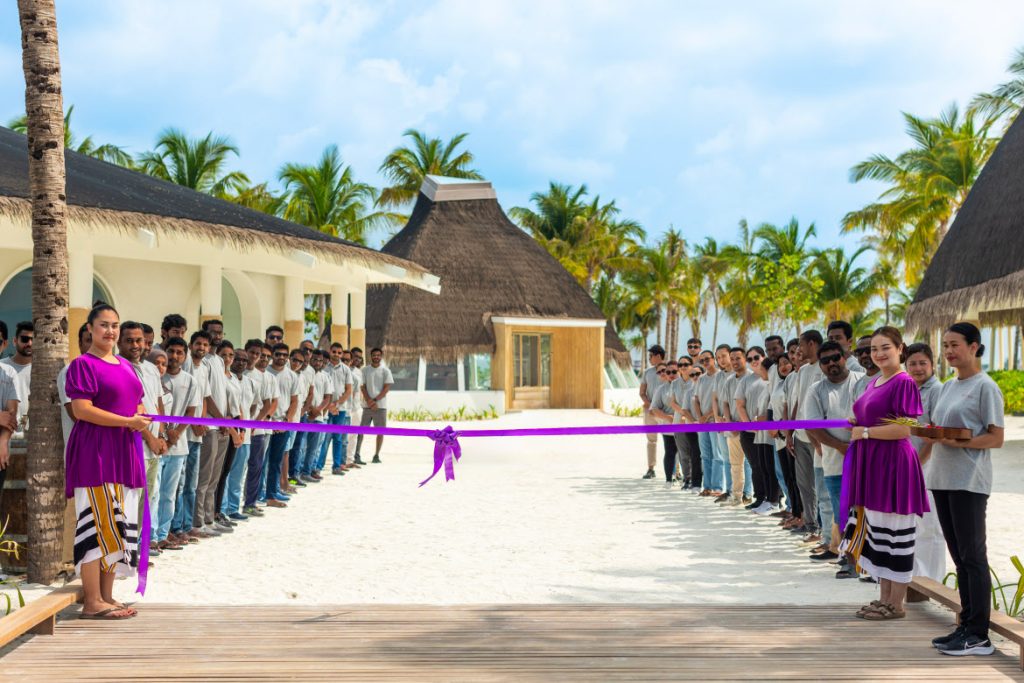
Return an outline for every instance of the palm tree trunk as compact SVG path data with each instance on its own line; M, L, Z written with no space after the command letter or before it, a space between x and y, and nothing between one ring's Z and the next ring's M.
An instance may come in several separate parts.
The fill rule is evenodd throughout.
M713 296L714 316L712 346L712 351L717 345L717 336L719 321L719 304L717 290Z
M64 148L64 118L54 0L17 0L22 37L29 160L29 194L31 198L31 225L33 244L32 281L32 306L35 335L29 416L27 471L27 491L28 581L50 584L61 569L65 506L64 485L64 450L60 416L62 410L56 390L56 377L67 355L68 276Z
M326 302L327 295L323 294L317 295L318 319L318 337L322 337L325 333L327 305L327 300Z

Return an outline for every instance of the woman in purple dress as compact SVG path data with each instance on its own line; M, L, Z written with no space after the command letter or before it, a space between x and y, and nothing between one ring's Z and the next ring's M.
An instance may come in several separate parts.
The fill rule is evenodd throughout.
M908 585L913 576L917 517L929 509L921 466L915 449L910 442L910 426L888 422L895 418L916 418L923 413L920 392L916 383L902 368L905 347L900 332L893 327L882 327L874 332L871 342L871 359L882 371L868 382L866 391L854 404L854 429L844 465L842 500L850 513L840 549L859 571L865 572L881 583L881 598L860 609L856 616L870 620L898 619L905 616L904 605Z
M150 419L142 414L142 384L128 361L114 354L120 325L118 313L110 306L99 305L90 312L87 324L92 335L92 345L88 351L71 362L67 370L66 389L76 421L69 437L66 455L66 496L74 499L77 518L74 557L76 572L81 576L84 593L82 618L121 619L135 616L135 610L117 602L112 593L115 576L139 575L140 593L145 585L147 553L140 554L139 501L145 490L146 476L140 431L148 426Z

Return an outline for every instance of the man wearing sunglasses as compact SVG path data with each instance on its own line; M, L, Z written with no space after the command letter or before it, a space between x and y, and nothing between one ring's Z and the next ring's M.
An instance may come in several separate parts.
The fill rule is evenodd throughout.
M689 373L693 367L693 361L687 354L679 357L677 377L669 377L672 388L668 395L670 407L673 415L673 423L679 424L693 422L693 417L689 408L692 391L692 384L689 377ZM691 445L686 433L680 432L673 434L677 453L676 480L682 479L682 489L689 490L693 480L693 457Z
M818 533L818 504L815 485L815 466L820 457L817 452L817 445L806 430L797 430L787 437L787 444L794 453L798 486L802 502L804 518L804 526L810 530L804 538L805 542L819 542L823 539ZM795 393L795 403L790 404L787 419L807 420L806 411L813 385L824 377L821 369L817 361L818 351L823 341L820 332L812 329L804 331L799 338L800 351L805 363L797 373Z
M648 350L650 366L642 375L639 391L643 407L642 412L645 426L656 424L656 419L651 415L650 408L655 392L661 384L657 368L660 364L664 364L665 358L665 349L659 345L653 345ZM647 471L643 477L645 479L651 479L656 476L654 470L656 460L657 434L645 434L647 445Z
M857 358L863 370L863 375L857 381L855 388L855 398L859 398L866 390L868 382L879 372L879 368L876 366L871 358L871 335L865 335L859 339L856 347L853 353Z
M823 485L829 505L822 507L821 515L831 512L830 518L822 517L823 533L823 544L811 552L813 561L823 561L836 559L840 536L840 525L845 523L846 517L840 507L840 499L843 465L851 434L849 429L813 429L808 431L822 446ZM819 348L818 363L825 376L824 380L817 382L810 393L806 413L808 419L846 419L853 414L856 381L863 373L851 372L848 368L844 350L839 342L827 341ZM857 574L848 567L843 567L836 578L853 578Z
M695 422L702 423L714 422L714 414L712 404L713 393L719 370L711 351L703 351L698 358L699 363L691 374L696 376L694 380L695 385L691 404ZM709 432L699 432L697 436L701 456L703 476L701 496L720 496L725 489L724 470L721 462L716 455L716 434Z
M34 327L32 321L22 321L17 324L13 341L14 353L11 357L5 358L0 361L10 372L8 372L14 382L19 398L17 417L20 432L27 427L28 404L30 397L32 351L34 336Z
M696 364L698 362L698 358L702 350L702 341L698 338L694 337L689 339L687 342L687 353L692 364Z
M669 424L674 422L672 404L673 385L678 377L678 363L674 360L667 363L659 365L656 370L660 383L655 391L650 407L650 412L657 424ZM666 488L671 486L676 467L678 452L673 434L661 434L664 446L664 471L666 479Z
M864 369L859 362L855 355L851 355L851 346L853 342L853 329L851 324L842 320L837 320L829 323L826 334L827 340L839 344L843 352L847 368L852 372L864 373Z

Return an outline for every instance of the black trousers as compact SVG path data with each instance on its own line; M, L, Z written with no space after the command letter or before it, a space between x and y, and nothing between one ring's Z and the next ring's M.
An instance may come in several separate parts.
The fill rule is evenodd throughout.
M787 448L783 448L779 453L780 463L789 499L789 504L793 515L797 517L802 517L803 511L796 475L795 459L792 452Z
M937 516L949 551L957 571L959 596L961 605L960 622L969 633L984 638L988 637L991 603L991 578L987 559L986 526L987 495L958 490L933 490Z
M764 493L764 499L773 504L778 504L781 496L781 490L778 483L775 471L774 456L774 448L772 444L754 444L756 456L760 464L760 475L762 479L761 487ZM757 484L755 478L755 488Z
M690 467L691 475L690 480L693 486L702 487L703 473L701 453L698 434L695 432L688 432L684 434L689 445Z
M765 500L766 492L764 489L764 479L761 471L761 463L756 451L754 440L754 432L744 431L740 431L740 442L743 453L752 470L752 474L754 493L754 502L759 504Z
M684 482L691 481L692 476L691 465L692 460L690 456L690 445L687 439L687 433L677 432L672 434L676 448L678 462L681 470Z
M226 480L231 469L232 462L234 458L235 448L234 443L229 437L229 442L222 469L218 476L218 481L215 496L216 515L220 514L226 484Z
M668 482L672 482L675 470L676 460L678 452L674 436L673 434L662 434L665 452L663 461L666 480Z

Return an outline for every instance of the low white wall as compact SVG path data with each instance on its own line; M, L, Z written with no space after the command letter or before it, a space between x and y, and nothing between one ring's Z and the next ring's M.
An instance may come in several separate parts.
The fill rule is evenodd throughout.
M639 395L639 389L635 388L613 389L605 388L603 393L604 395L604 411L609 413L613 412L613 404L618 404L630 408L640 408L642 405Z
M389 411L422 409L432 412L454 409L464 406L469 410L486 410L491 406L500 415L505 413L505 399L503 391L468 391L464 392L450 391L390 391L388 395L388 405Z

